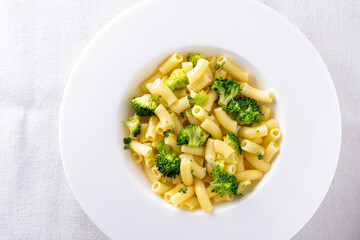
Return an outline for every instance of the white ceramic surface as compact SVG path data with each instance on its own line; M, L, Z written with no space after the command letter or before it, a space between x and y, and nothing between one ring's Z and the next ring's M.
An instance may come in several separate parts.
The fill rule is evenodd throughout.
M240 235L246 239L289 239L308 221L320 204L328 189L335 171L339 153L341 138L340 114L336 93L325 65L312 45L300 31L277 13L258 2L246 0L235 1L227 0L221 2L213 0L180 1L149 0L135 6L120 15L104 28L89 45L81 56L70 77L63 100L60 122L60 147L65 170L75 195L82 207L96 225L112 239L154 239L161 232L161 236L168 234L174 239L183 239L185 234L190 239L200 236L210 239ZM284 134L281 144L281 151L271 170L249 195L235 202L216 206L213 214L183 212L170 206L150 191L150 185L143 173L130 159L128 153L123 151L121 142L127 131L119 122L128 117L131 109L128 101L136 92L136 87L167 55L175 50L190 51L195 50L209 53L225 53L247 69L257 78L258 85L268 87L274 92L276 117ZM220 227L226 231L211 230Z

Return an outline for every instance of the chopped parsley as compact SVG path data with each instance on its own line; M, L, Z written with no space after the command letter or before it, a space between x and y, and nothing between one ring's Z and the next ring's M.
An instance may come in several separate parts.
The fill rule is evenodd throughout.
M193 171L195 170L191 169L191 173L195 172Z
M256 156L260 161L263 157L264 156L260 153L262 152L257 152L256 155Z
M186 117L185 116L185 115L182 111L180 114L181 119L182 118Z
M126 150L130 150L130 146L129 145L125 145L124 148Z
M164 138L165 138L169 137L169 133L166 131L164 131L163 134Z
M182 188L178 191L181 193L186 193L188 189L186 188Z
M217 64L214 66L214 69L217 70L221 68L223 68L223 67L225 63L225 60L224 63L223 61L221 65Z
M131 139L129 136L128 138L124 138L123 140L124 144L128 145L129 144L131 143Z

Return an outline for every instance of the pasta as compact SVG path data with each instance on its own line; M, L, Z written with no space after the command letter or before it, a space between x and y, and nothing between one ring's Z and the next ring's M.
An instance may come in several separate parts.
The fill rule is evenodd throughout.
M200 206L204 212L211 212L213 208L208 195L205 187L204 182L197 178L195 178L194 183L195 190Z
M152 189L154 192L159 194L163 194L167 192L171 189L171 186L169 186L163 183L156 181L152 184Z
M197 92L209 85L212 81L209 77L209 76L205 74L200 80L194 83L190 84L187 85L188 90L191 91Z
M250 85L246 83L242 83L241 85L242 93L244 96L252 98L258 101L267 102L272 102L273 100L273 96L271 92L269 91L260 90L250 86Z
M195 197L192 197L185 201L181 203L180 202L180 207L186 210L191 211L199 207L200 206L198 201L197 198L198 197L193 196Z
M208 97L208 98L202 106L206 111L210 112L214 104L218 97L217 93L215 92L217 91L211 90L207 93Z
M279 128L276 128L272 129L269 133L264 139L262 143L262 146L266 148L269 144L271 142L275 142L279 140L281 136L281 132Z
M214 143L214 148L215 152L220 154L226 158L233 154L235 152L233 148L224 142L219 140L215 140Z
M228 131L232 131L235 135L237 131L237 122L229 117L227 113L220 107L215 109L214 110L215 116L218 122Z
M212 137L217 139L221 139L222 137L223 136L220 128L215 122L208 119L204 119L204 121L202 121L201 126L202 128L212 135Z
M244 187L252 181L259 181L271 168L271 164L280 151L279 144L282 134L279 124L273 117L271 106L273 99L272 92L255 88L248 84L249 73L237 65L227 56L210 56L205 59L203 55L196 53L190 53L187 57L179 53L173 53L160 65L155 73L138 86L144 94L131 100L135 113L129 120L124 122L130 131L129 137L124 138L124 149L129 150L133 164L141 164L145 174L150 181L152 191L164 197L165 201L172 205L188 211L199 209L208 213L213 211L213 204L232 201L236 195L243 195ZM259 111L254 114L250 111ZM225 88L231 86L229 90Z
M165 107L161 104L155 109L155 114L157 115L160 121L162 126L163 126L164 130L170 129L172 124L174 124L172 119L169 113Z
M237 79L241 81L246 82L248 81L249 73L237 66L227 57L225 56L220 56L217 60L217 62L218 64L223 66L224 69Z
M263 113L262 120L265 121L269 120L271 116L271 108L265 105L260 105L260 111Z
M171 133L168 134L170 135L166 138L164 138L164 143L172 148L172 150L178 154L182 153L181 152L181 148L178 144L177 146L177 140L176 142L177 136L175 134Z
M187 159L186 157L182 158L181 159L180 170L181 178L185 185L189 186L193 185L193 176L191 172L191 168L190 163L191 159Z
M137 141L131 141L130 146L131 149L138 154L144 157L149 157L152 153L153 149L152 148L141 143Z
M245 140L241 141L241 146L242 150L243 150L250 153L257 154L258 152L263 155L265 152L265 151L264 147L261 146L247 139L243 139Z
M151 116L149 120L147 130L145 136L145 138L149 141L155 141L157 133L156 128L158 124L159 121L157 117L155 116Z
M190 108L189 98L188 100L187 96L185 96L175 102L170 106L170 109L174 111L175 113L180 114L180 112L182 112L187 109Z
M264 155L264 157L263 157L265 162L270 162L276 155L279 151L279 146L274 142L272 142L267 146L266 151Z
M189 83L192 84L200 80L201 78L205 73L209 64L209 62L208 61L204 59L200 59L197 64L196 67L187 73L187 76L189 80Z
M176 66L182 62L183 58L179 53L174 53L159 67L159 71L163 74L166 74L176 67Z
M239 181L252 180L250 181L260 180L263 176L263 172L262 172L258 170L246 170L239 172L234 176L236 176L238 181Z
M207 112L200 106L194 106L192 109L192 115L196 117L196 118L202 122L208 117L208 112Z
M139 88L144 92L148 92L148 88L147 90L146 86L148 83L152 83L158 78L162 78L165 76L160 72L155 72L151 77L141 83L140 82Z
M148 125L147 123L142 123L144 124L141 124L140 131L139 140L142 144L143 143L147 141L146 136L147 129Z

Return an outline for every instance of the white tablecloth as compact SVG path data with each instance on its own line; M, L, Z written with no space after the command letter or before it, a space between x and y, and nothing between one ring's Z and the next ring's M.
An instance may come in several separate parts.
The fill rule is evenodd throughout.
M58 140L58 126L59 108L64 88L70 72L78 56L92 37L112 18L140 0L1 0L0 6L0 239L108 239L105 235L89 220L74 198L64 174L59 153ZM330 71L339 96L342 114L343 135L341 155L336 174L329 192L319 209L307 225L296 235L293 239L360 239L360 96L360 0L262 0L261 1L278 11L298 26L313 43L322 56Z

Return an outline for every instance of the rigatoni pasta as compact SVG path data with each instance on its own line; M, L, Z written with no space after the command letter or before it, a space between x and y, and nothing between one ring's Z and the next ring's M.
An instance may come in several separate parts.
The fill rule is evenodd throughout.
M206 212L211 212L214 204L233 200L235 195L242 195L246 193L246 186L260 180L271 167L271 163L279 152L279 141L281 137L281 132L278 122L272 118L272 111L269 105L259 104L258 102L272 102L274 96L270 91L257 89L248 84L249 73L241 67L237 65L226 56L211 56L206 60L202 54L196 53L191 53L185 58L181 53L174 53L167 59L163 63L154 74L139 85L144 94L131 100L135 113L125 123L131 133L124 141L124 150L130 150L133 162L142 164L145 174L151 183L151 188L154 193L162 195L168 203L188 211L192 211L200 208Z

